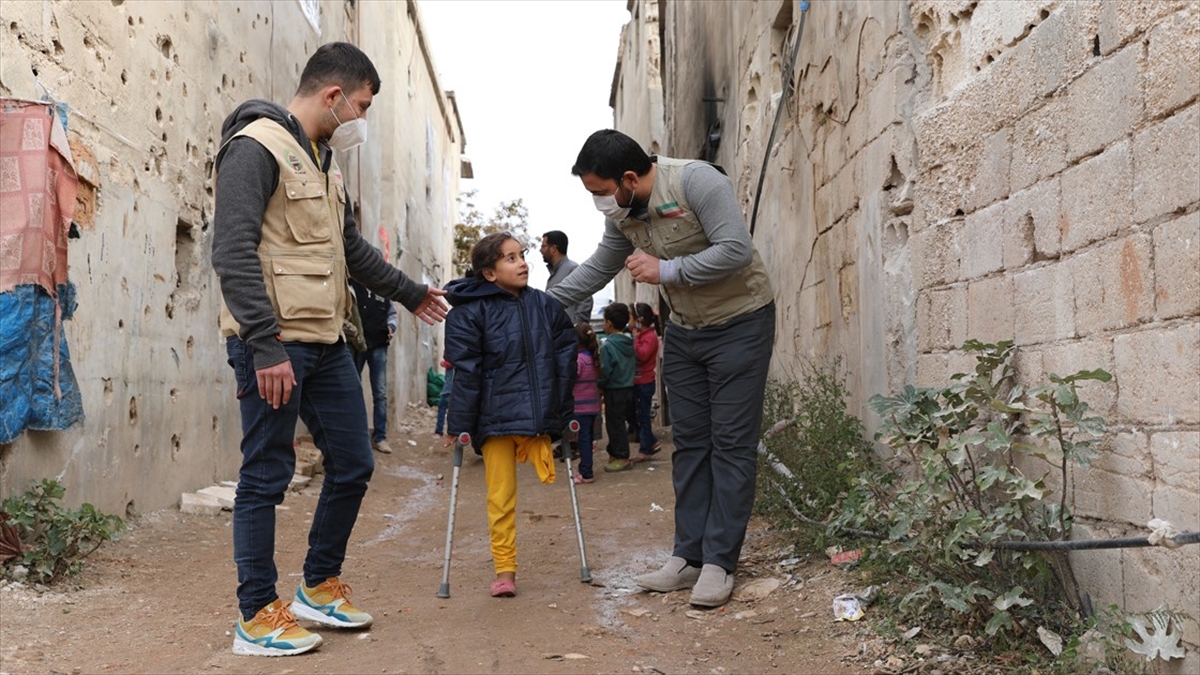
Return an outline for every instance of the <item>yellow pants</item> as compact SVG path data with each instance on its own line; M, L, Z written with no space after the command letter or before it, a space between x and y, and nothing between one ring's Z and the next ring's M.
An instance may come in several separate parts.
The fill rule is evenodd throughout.
M487 505L491 549L496 573L515 572L517 568L515 537L517 479L516 474L516 462L527 462L534 466L542 483L551 484L555 478L555 469L550 438L544 435L539 437L519 436L487 437L481 449L485 465L485 476L488 490Z

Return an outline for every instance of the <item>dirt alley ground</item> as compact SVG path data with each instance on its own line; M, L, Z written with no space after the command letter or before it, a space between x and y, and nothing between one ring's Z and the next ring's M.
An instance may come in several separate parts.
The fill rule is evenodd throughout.
M663 594L636 591L633 577L659 564L669 552L673 533L669 443L656 460L624 473L597 473L597 482L578 489L592 585L583 584L564 464L554 485L539 485L531 466L518 467L518 597L493 600L486 591L493 576L487 539L482 462L468 450L461 473L449 600L435 597L441 578L451 471L450 453L433 434L433 410L411 407L390 440L396 454L377 456L377 468L352 538L342 577L354 587L353 601L375 615L374 626L359 632L323 629L324 645L314 652L294 658L240 658L230 652L236 608L229 511L214 517L187 515L174 508L148 514L90 558L77 590L62 586L43 592L12 583L0 588L0 672L7 673L562 673L862 673L875 657L856 656L874 636L865 625L833 622L831 598L856 589L856 575L833 568L822 555L800 561L757 518L751 525L732 603L715 611L698 611L687 605L687 591ZM290 600L299 579L309 522L319 488L315 483L287 497L278 513L277 546L280 596ZM744 597L775 585L781 584L763 598Z

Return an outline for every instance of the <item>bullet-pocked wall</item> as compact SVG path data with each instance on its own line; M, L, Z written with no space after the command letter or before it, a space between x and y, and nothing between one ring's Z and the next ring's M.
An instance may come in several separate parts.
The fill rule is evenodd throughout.
M1018 377L1027 382L1091 367L1113 372L1114 382L1085 386L1083 394L1109 423L1105 450L1091 467L1076 469L1073 498L1079 537L1137 536L1154 516L1186 531L1200 528L1200 67L1200 7L1186 0L1110 1L1003 0L812 1L790 84L782 81L800 15L799 2L707 3L632 0L631 15L661 21L662 47L647 38L623 50L615 83L616 124L650 145L642 117L659 104L634 76L644 62L661 60L666 156L712 158L730 170L748 218L781 90L793 85L766 172L754 238L775 283L779 314L773 373L788 378L805 357L841 357L849 373L854 412L874 426L865 399L909 384L938 386L973 363L958 347L967 339L1016 341ZM1178 608L1200 607L1200 546L1173 551L1134 549L1080 552L1071 559L1096 607L1116 603L1133 612L1152 609L1165 601ZM1190 656L1170 672L1196 671L1200 631L1193 619L1183 625Z
M63 432L27 432L0 450L0 486L5 496L25 489L29 481L54 476L66 484L68 502L90 502L111 513L135 513L177 504L181 493L236 476L240 460L240 420L224 347L216 327L221 295L211 265L212 166L225 116L244 99L265 98L286 105L294 93L304 63L317 45L338 40L357 42L372 57L384 84L368 116L370 144L340 159L370 242L381 243L380 225L389 233L392 257L411 277L437 280L450 260L449 209L457 190L462 129L430 73L430 59L418 47L418 25L406 4L302 0L247 2L70 2L9 0L0 5L0 95L32 99L48 95L71 106L68 134L82 181L76 219L82 236L69 244L69 278L78 288L79 309L64 327L83 398L85 422ZM393 343L392 406L396 411L424 393L424 374L439 333L408 318Z

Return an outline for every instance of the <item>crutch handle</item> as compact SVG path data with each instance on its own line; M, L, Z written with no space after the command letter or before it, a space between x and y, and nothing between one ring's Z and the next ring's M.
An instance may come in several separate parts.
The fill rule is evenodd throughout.
M453 460L453 466L458 467L462 467L463 448L471 444L471 435L467 432L462 432L455 438Z

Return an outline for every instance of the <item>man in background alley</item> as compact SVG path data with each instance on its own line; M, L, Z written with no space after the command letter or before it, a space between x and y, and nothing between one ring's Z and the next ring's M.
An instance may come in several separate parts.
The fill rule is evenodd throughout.
M578 267L578 263L568 258L567 253L569 241L568 237L563 231L553 230L543 234L540 251L550 273L546 287L548 291L559 283ZM565 309L573 325L582 322L590 322L593 305L592 297L590 295Z
M429 325L444 319L447 310L440 289L415 283L380 257L359 234L333 150L345 152L366 141L365 115L380 86L380 77L367 55L347 42L321 45L306 64L295 95L286 108L264 100L250 100L237 107L223 123L221 148L216 158L213 266L219 277L224 304L220 324L235 377L242 421L242 461L233 516L233 546L238 575L239 616L233 644L235 654L273 656L299 654L319 646L323 638L297 625L296 617L335 627L363 627L373 618L350 603L351 587L340 579L348 540L374 467L361 385L341 328L351 308L347 273L381 296L395 300ZM325 478L313 518L301 583L290 605L279 600L274 555L275 506L281 503L296 464L293 443L297 419L303 420L324 456Z
M352 278L350 282L361 321L366 351L352 350L356 369L360 377L365 365L369 370L372 399L372 417L371 440L373 449L382 454L392 454L392 449L387 441L387 426L388 408L387 385L388 353L392 338L398 326L398 316L393 301L372 291Z

